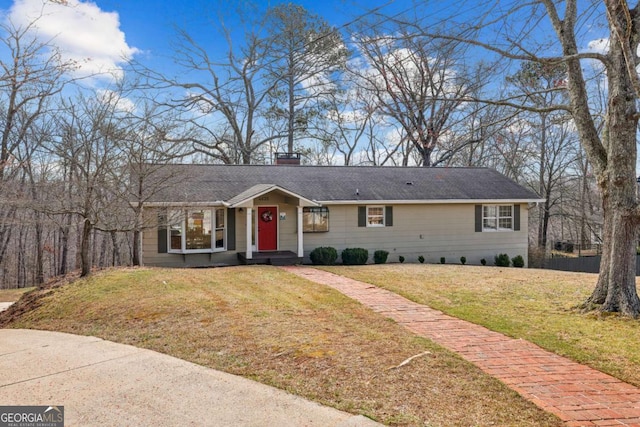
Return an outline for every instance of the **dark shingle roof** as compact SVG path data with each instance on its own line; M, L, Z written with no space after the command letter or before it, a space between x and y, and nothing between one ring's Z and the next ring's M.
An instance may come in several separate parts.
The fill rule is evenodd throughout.
M167 165L161 172L171 177L173 183L155 194L149 202L201 202L228 201L262 184L273 184L311 200L324 202L371 201L416 201L511 200L531 201L540 199L535 194L495 171L487 168L439 168L393 167L301 166L243 165L183 165Z

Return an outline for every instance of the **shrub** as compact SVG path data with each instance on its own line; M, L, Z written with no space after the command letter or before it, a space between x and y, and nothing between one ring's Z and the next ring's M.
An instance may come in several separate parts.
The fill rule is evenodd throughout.
M520 255L519 255L511 259L513 267L522 268L523 268L525 263L523 257Z
M368 250L361 248L348 248L343 250L341 254L342 260L344 265L363 265L367 263L368 257Z
M403 256L399 256L399 261L400 263L404 263L405 259L405 257Z
M441 257L440 259L440 263L443 264L445 264L446 260L445 257Z
M508 255L509 254L499 254L495 256L495 260L494 263L496 266L503 267L509 267L511 263L511 261Z
M386 263L389 252L384 250L376 250L374 253L374 263L377 264L382 264Z
M425 260L424 255L423 257L422 255L418 257L418 261L421 263L424 263Z
M487 262L486 259L482 258L481 261L480 259L481 265L485 266Z
M464 265L465 265L467 260L466 261L466 257L462 256L460 259L461 264Z
M334 264L338 256L337 250L332 247L319 247L310 252L310 258L314 265L330 265Z

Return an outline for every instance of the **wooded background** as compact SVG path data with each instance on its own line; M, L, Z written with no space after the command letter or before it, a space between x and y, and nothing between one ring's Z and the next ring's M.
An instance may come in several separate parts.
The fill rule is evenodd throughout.
M545 202L530 209L531 264L539 267L557 241L573 243L574 251L591 249L602 242L602 204L591 164L582 146L570 108L567 63L544 56L555 44L542 37L527 39L537 47L531 50L508 48L507 44L517 45L528 37L525 33L494 34L505 45L498 49L481 38L480 32L497 22L496 10L487 12L481 20L459 22L452 19L426 25L420 5L406 15L384 16L372 11L338 29L296 4L272 6L265 15L246 12L247 28L241 40L227 32L228 49L221 55L206 51L186 29L176 31L174 58L180 72L153 69L140 60L130 60L123 76L98 89L72 73L80 64L65 59L52 42L43 42L36 37L37 19L28 27L4 23L0 30L0 288L27 287L79 268L85 275L94 267L139 264L139 233L145 226L140 213L146 198L172 181L155 182L154 173L166 163L271 164L274 152L301 152L304 164L493 168L537 193ZM605 128L608 90L606 69L590 62L583 62L589 110L599 133ZM540 3L532 13L514 5L502 12L502 19L523 19L533 29L547 13ZM605 18L605 9L589 8L584 16Z

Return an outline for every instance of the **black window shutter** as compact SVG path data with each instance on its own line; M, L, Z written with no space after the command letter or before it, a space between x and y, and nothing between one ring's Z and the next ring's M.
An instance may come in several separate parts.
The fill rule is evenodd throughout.
M158 222L157 234L158 248L158 253L168 253L168 243L167 220L167 209L159 209L157 218Z
M358 227L366 227L366 221L367 213L366 206L358 206Z
M520 231L520 205L514 205L514 231Z
M393 206L385 206L385 226L389 226L387 227L393 226Z
M235 208L228 208L227 211L227 242L226 246L227 250L236 250L236 212Z
M482 232L482 205L475 205L475 232Z

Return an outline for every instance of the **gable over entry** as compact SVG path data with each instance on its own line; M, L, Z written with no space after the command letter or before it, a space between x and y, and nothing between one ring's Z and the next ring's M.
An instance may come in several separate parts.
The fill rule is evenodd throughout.
M287 215L279 209L281 202L285 204L295 206L296 210L295 220L296 230L296 253L299 258L304 257L304 238L302 222L304 207L319 207L319 204L300 195L274 184L257 184L229 200L228 204L230 208L237 208L245 211L245 234L246 250L244 256L246 260L252 260L254 250L258 252L267 251L277 251L281 229L280 222L286 221ZM279 195L278 203L274 204L269 195Z

